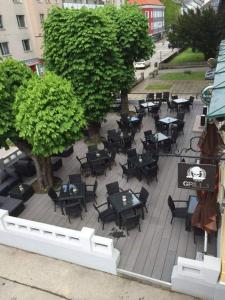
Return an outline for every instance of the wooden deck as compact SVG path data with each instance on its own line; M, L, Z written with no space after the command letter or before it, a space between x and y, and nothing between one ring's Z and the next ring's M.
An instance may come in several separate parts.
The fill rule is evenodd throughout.
M190 194L195 194L195 191L180 189L177 186L177 168L178 158L162 157L159 160L159 169L158 182L152 181L148 186L145 180L139 181L135 178L128 181L122 177L122 172L119 162L123 163L127 160L125 155L121 154L116 156L116 165L112 169L107 171L107 175L98 177L97 200L99 204L106 201L106 184L115 181L119 181L121 187L125 189L130 188L135 192L139 192L142 185L149 190L150 196L147 204L149 212L141 222L141 233L136 229L131 230L129 236L121 237L114 240L115 247L120 250L121 256L119 268L164 281L170 282L172 270L178 256L192 258L196 258L196 251L203 251L203 237L197 237L197 243L194 244L193 237L193 233L185 231L185 224L184 220L175 218L171 226L170 224L171 216L167 203L167 198L170 193L174 199L187 199ZM78 218L72 220L72 224L69 224L67 217L62 215L59 208L55 213L53 204L46 194L35 194L26 204L26 208L20 216L22 218L79 230L84 226L95 228L97 235L110 237L113 229L117 227L112 223L106 224L103 232L101 228L101 224L97 222L97 214L90 202L87 207L88 211L83 213L83 221ZM68 182L68 174L79 173L79 165L76 159L76 155L84 157L87 151L87 146L82 140L74 145L74 154L67 158L63 158L63 167L55 174L62 178L64 182ZM192 136L199 135L192 131L196 115L201 114L202 110L202 103L197 101L190 113L186 113L185 122L184 134L180 134L178 141L178 148L181 149L186 146L189 146L189 141ZM154 129L153 118L148 114L143 120L143 129L135 137L136 145L134 145L141 154L142 150L142 144L139 139L144 137L143 131L149 129ZM101 135L106 136L107 129L117 128L116 121L119 117L115 114L108 114L106 123L103 123ZM208 246L209 254L216 255L216 239L212 238ZM162 104L161 116L168 115L166 104ZM83 179L89 183L93 183L95 178L89 177Z

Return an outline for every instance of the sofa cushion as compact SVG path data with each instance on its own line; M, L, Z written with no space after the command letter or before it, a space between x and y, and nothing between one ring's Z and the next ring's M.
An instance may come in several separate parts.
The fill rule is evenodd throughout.
M5 170L1 170L0 168L0 184L2 184L9 176L9 175Z
M0 185L0 195L7 195L8 193L11 189L13 187L19 183L20 181L19 177L8 177L7 180L6 180L1 184Z
M14 216L15 217L19 215L24 209L25 207L22 200L16 199L13 198L0 196L0 205L1 209L7 210L10 216Z

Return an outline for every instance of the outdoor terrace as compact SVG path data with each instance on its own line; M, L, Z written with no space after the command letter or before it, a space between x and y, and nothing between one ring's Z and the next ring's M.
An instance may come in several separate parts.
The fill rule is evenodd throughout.
M148 185L145 179L139 182L136 178L132 178L127 182L126 178L122 178L122 170L118 162L125 163L127 159L126 155L122 154L117 154L116 159L116 166L112 166L112 170L107 170L107 175L98 177L97 200L98 204L105 202L107 195L105 185L114 181L119 181L120 187L124 189L131 189L138 193L143 185L150 193L147 205L149 213L145 215L145 219L141 221L141 232L136 228L130 231L128 236L124 233L124 237L114 238L115 247L120 250L121 256L119 268L160 280L170 282L172 270L178 256L190 258L196 258L196 251L203 251L203 237L197 237L197 242L194 244L193 233L185 231L185 219L174 218L172 225L170 224L171 216L167 203L168 194L175 199L187 200L189 195L194 195L196 191L180 189L177 186L177 173L179 158L167 157L160 157L158 164L159 168L158 177L158 183L154 180ZM76 218L72 219L72 224L69 223L67 216L63 216L59 208L54 213L54 206L52 201L47 194L35 194L26 203L26 208L19 217L26 219L78 230L81 230L83 226L94 228L97 235L108 237L112 237L113 228L119 228L113 223L105 224L105 230L102 232L102 224L97 222L97 213L94 209L92 203L87 204L87 212L83 212L83 220ZM87 152L87 145L82 141L78 141L74 146L74 152L69 158L63 158L63 166L55 175L61 178L65 183L68 182L68 174L80 173L80 166L75 156L83 157ZM180 134L177 141L178 148L189 147L189 142L190 138L200 134L193 131L196 116L202 114L202 103L199 101L195 101L193 107L185 116L185 121L184 134ZM142 153L142 145L140 138L144 138L144 131L150 129L154 131L154 120L149 113L143 119L143 129L135 135L135 143L132 148L136 148L138 153ZM116 121L120 119L118 114L108 114L106 120L102 125L101 136L106 136L109 129L118 128ZM216 255L216 238L212 237L208 247L208 254ZM160 117L176 114L167 112L167 105L162 103ZM84 181L90 184L94 183L95 177L85 177ZM100 149L104 145L99 145ZM194 154L189 151L189 155Z

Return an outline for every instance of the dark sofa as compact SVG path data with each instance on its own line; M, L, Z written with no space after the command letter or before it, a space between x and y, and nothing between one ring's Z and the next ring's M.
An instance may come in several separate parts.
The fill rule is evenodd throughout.
M23 211L25 207L22 200L17 199L8 197L0 196L0 209L7 210L10 216L12 216L16 217Z
M0 195L7 195L10 190L16 185L21 182L21 180L19 176L10 168L8 171L0 169Z

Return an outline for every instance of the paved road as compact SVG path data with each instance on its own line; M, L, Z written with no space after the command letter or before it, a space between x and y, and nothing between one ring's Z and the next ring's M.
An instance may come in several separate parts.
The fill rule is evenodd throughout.
M105 273L81 267L77 265L20 250L13 248L0 245L0 300L79 300L157 300L190 300L195 298L192 297L147 285Z
M141 72L144 72L144 76L145 78L149 76L150 71L154 69L154 63L156 62L160 63L159 62L168 57L176 51L179 49L173 49L173 50L168 48L168 41L161 41L156 43L155 54L152 56L151 61L151 66L143 70L136 70L136 76L138 79L141 75Z

